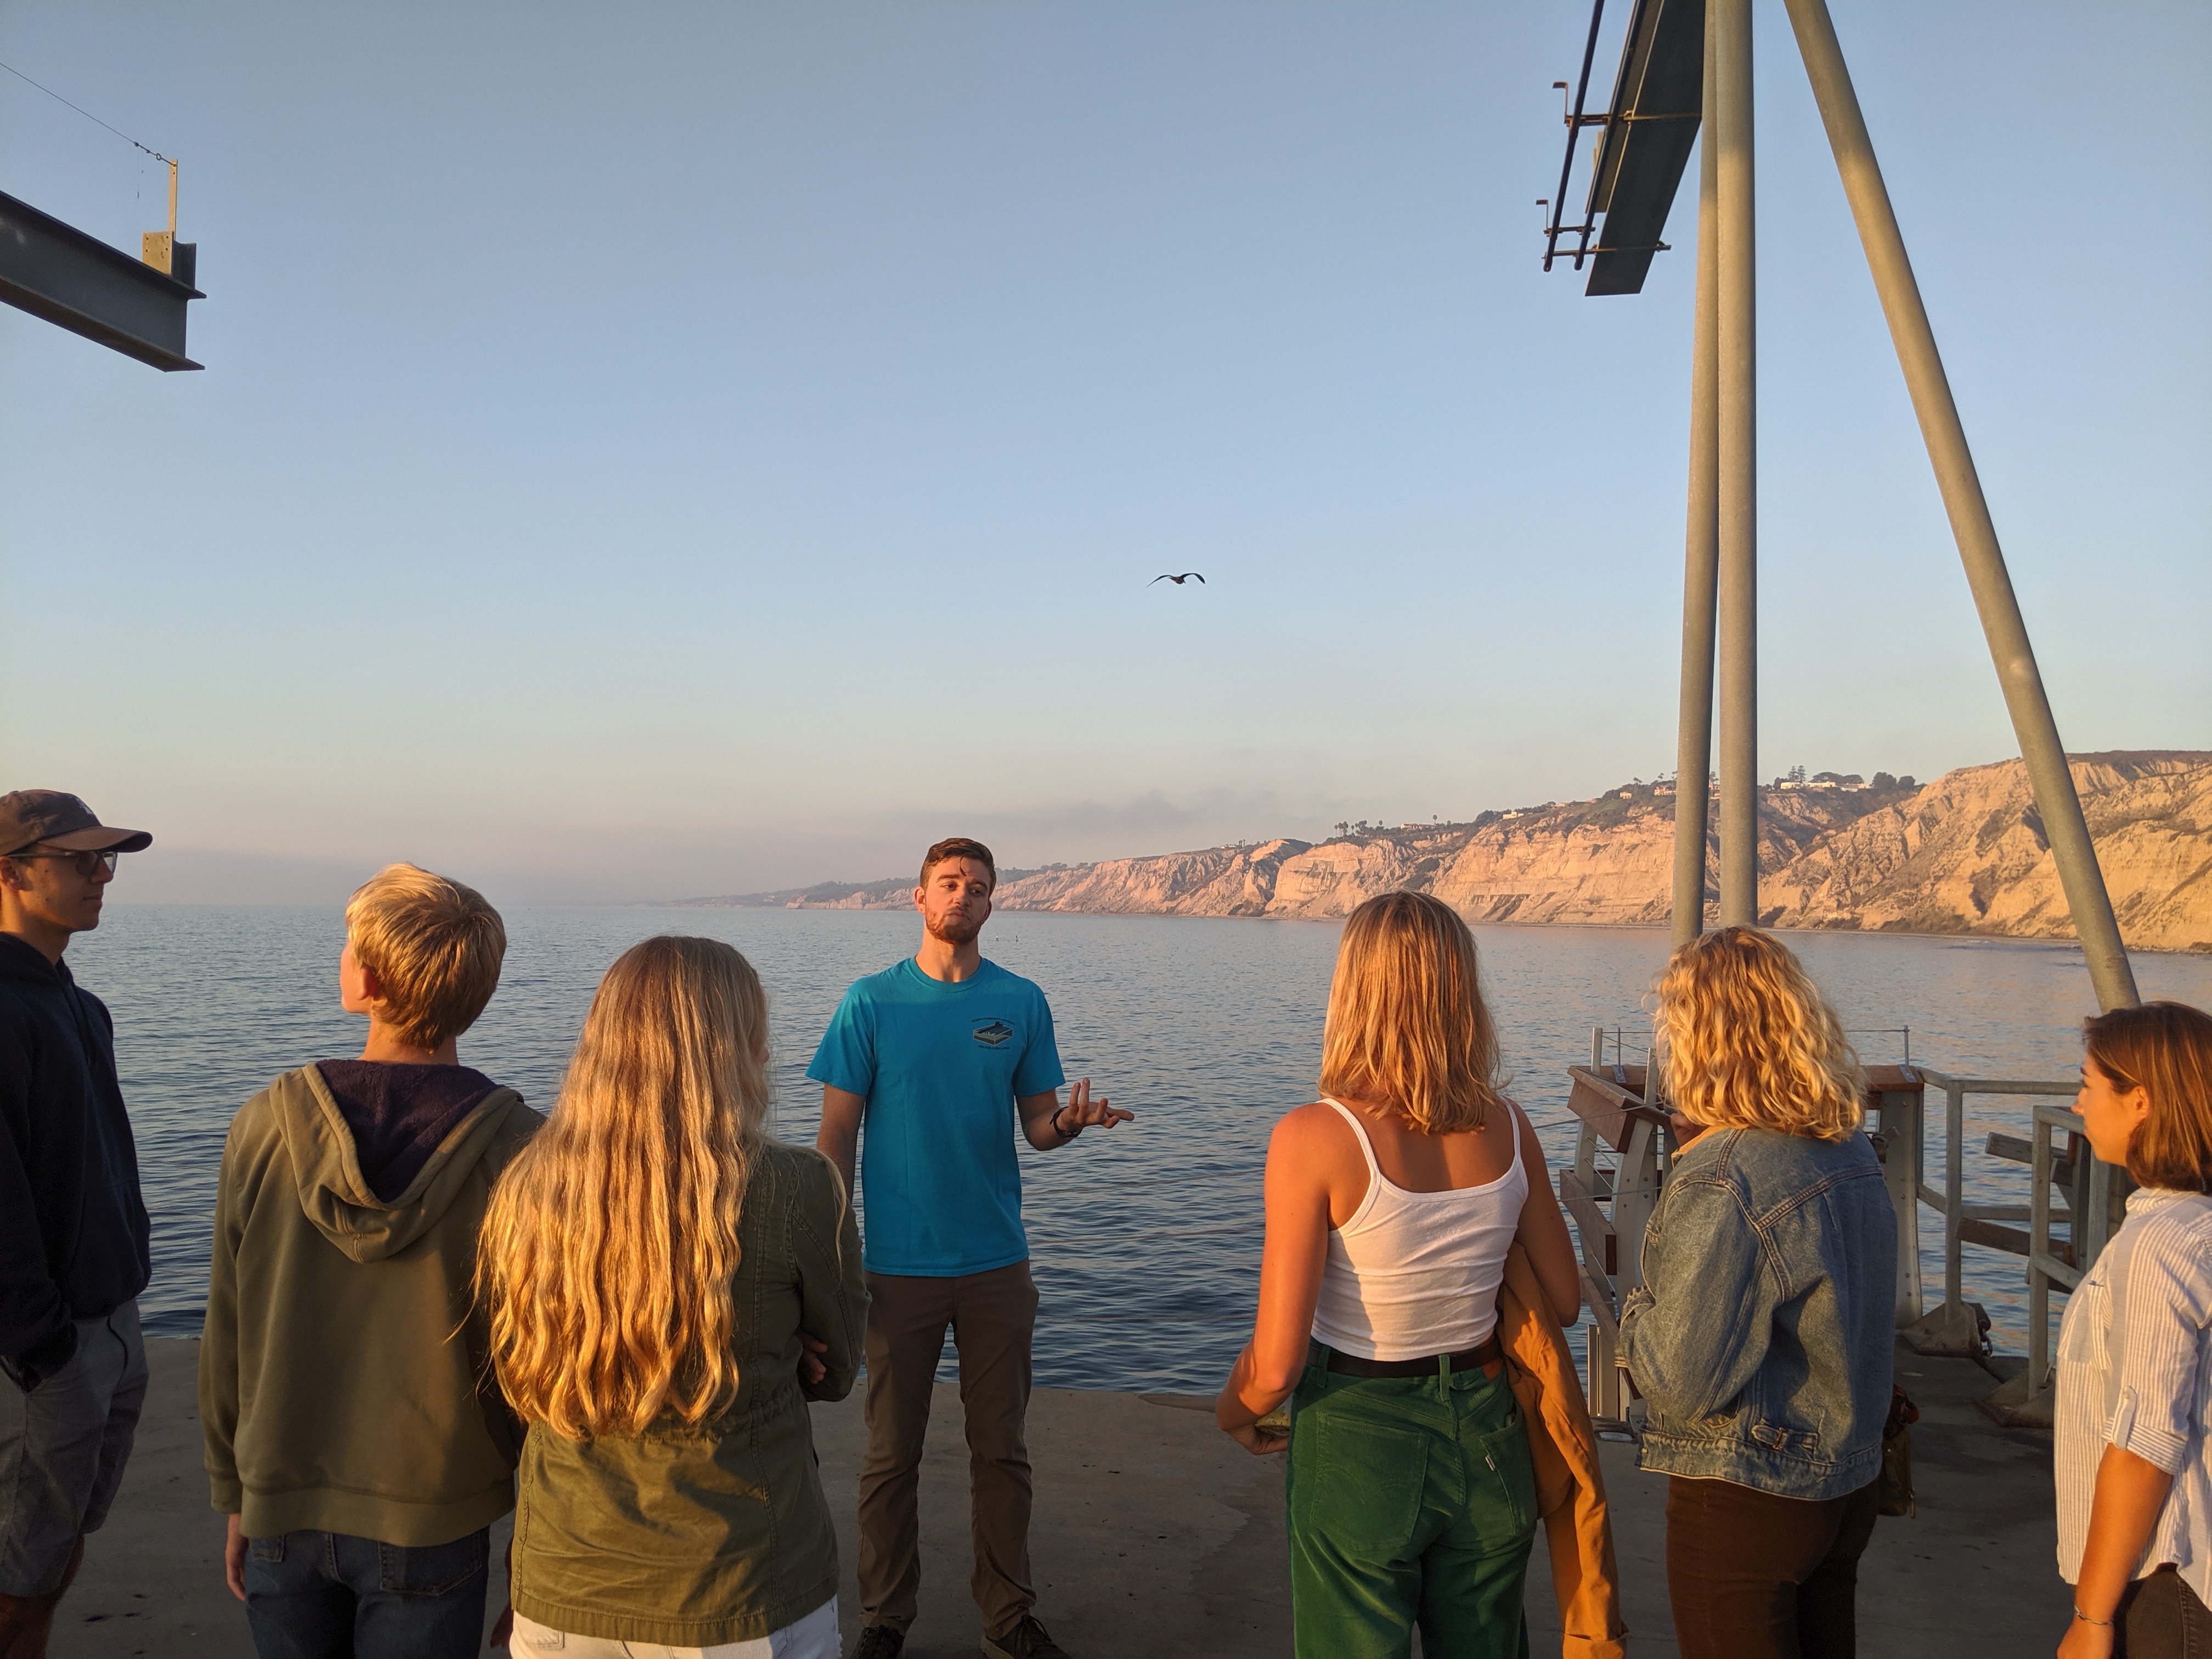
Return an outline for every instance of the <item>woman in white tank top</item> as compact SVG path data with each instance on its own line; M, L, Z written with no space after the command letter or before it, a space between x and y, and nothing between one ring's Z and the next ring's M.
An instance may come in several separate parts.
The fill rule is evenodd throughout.
M1522 1591L1537 1516L1528 1444L1494 1340L1496 1297L1510 1247L1521 1243L1562 1326L1573 1322L1582 1298L1572 1245L1532 1127L1497 1088L1498 1042L1480 990L1474 937L1449 907L1424 895L1395 893L1368 902L1347 919L1330 994L1319 1101L1288 1114L1273 1131L1267 1167L1267 1234L1255 1329L1218 1401L1220 1425L1256 1454L1289 1451L1287 1498L1296 1651L1304 1659L1400 1659L1418 1622L1426 1652L1475 1659L1522 1653ZM1258 1420L1296 1395L1289 1435L1261 1429Z

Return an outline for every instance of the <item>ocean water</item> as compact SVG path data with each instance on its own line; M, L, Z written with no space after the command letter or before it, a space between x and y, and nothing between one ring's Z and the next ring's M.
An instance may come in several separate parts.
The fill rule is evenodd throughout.
M1272 1123L1314 1094L1324 1006L1339 929L1330 923L1000 914L983 936L988 956L1046 988L1070 1079L1085 1076L1137 1121L1048 1154L1023 1151L1025 1210L1042 1302L1036 1343L1042 1385L1190 1391L1216 1389L1249 1330L1261 1240L1261 1168ZM236 1108L283 1069L358 1051L365 1025L337 1007L335 969L344 933L336 909L118 905L70 949L73 970L111 1006L155 1233L155 1275L143 1304L149 1332L188 1336L201 1321L214 1187L223 1136ZM507 912L510 946L500 993L461 1046L461 1058L550 1109L599 975L625 947L653 933L690 932L726 939L752 959L770 994L778 1089L775 1133L811 1143L820 1100L803 1071L845 985L911 952L919 923L906 913L664 908L544 908ZM2066 1078L2079 1063L2078 1021L2095 1006L2079 953L2069 946L1889 936L1790 935L1870 1062L1911 1058L1964 1074ZM1644 999L1667 952L1665 934L1644 929L1478 928L1486 989L1505 1045L1512 1091L1537 1123L1555 1168L1573 1157L1565 1066L1588 1060L1593 1026L1621 1027L1632 1057L1649 1026ZM1966 1193L1990 1201L2025 1202L2027 1170L1979 1152L1989 1130L2026 1133L2027 1105L1968 1099ZM1990 1306L2001 1348L2024 1348L2025 1290L2020 1259L1969 1246L1966 1293ZM2212 957L2151 955L2136 963L2144 993L2212 1006ZM1923 1278L1941 1296L1941 1231L1923 1211ZM1940 1098L1934 1096L1928 1179L1940 1186L1943 1157Z

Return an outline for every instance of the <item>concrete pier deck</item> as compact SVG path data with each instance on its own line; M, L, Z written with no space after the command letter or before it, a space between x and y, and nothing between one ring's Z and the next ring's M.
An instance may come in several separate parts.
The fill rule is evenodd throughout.
M1037 1490L1031 1545L1042 1619L1077 1659L1282 1656L1291 1650L1279 1459L1253 1459L1212 1426L1209 1400L1046 1389L1036 1394L1028 1429ZM2048 1435L1996 1428L1971 1405L1996 1379L1971 1362L1918 1357L1899 1347L1898 1376L1924 1412L1914 1435L1919 1515L1881 1521L1860 1574L1860 1651L1869 1658L2006 1659L2051 1650L2064 1631L2071 1600L2057 1575ZM196 1341L149 1340L154 1382L134 1456L110 1523L90 1540L81 1577L63 1606L52 1650L57 1659L251 1655L242 1610L222 1582L222 1520L208 1509L195 1391ZM965 1452L955 1389L939 1388L922 1480L924 1575L921 1613L905 1650L911 1659L966 1659L978 1651L979 1628L969 1597ZM1656 1658L1677 1652L1664 1585L1664 1481L1637 1472L1632 1446L1606 1448L1631 1653ZM852 1502L863 1437L858 1396L814 1414L823 1474L839 1520L847 1644L857 1638ZM1557 1655L1559 1629L1540 1539L1528 1596L1534 1653Z

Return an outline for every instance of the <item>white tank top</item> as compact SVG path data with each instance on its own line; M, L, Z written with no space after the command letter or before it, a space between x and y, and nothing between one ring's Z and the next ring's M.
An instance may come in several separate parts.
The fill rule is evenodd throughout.
M1462 1351L1487 1340L1496 1325L1495 1299L1528 1188L1516 1115L1508 1110L1504 1124L1513 1139L1513 1161L1505 1174L1484 1185L1429 1193L1406 1191L1384 1177L1359 1115L1333 1097L1322 1097L1354 1129L1366 1162L1370 1181L1363 1202L1343 1226L1331 1231L1312 1331L1313 1339L1348 1354L1378 1360L1411 1359Z

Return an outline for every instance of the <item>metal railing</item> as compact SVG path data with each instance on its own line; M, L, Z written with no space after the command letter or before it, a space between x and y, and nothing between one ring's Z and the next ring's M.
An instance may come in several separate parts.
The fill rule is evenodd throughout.
M1942 1191L1929 1186L1924 1168L1924 1124L1917 1097L1884 1097L1883 1129L1893 1129L1891 1158L1899 1139L1911 1139L1909 1186L1914 1224L1905 1226L1899 1182L1893 1176L1892 1191L1900 1200L1900 1269L1909 1247L1917 1269L1918 1206L1925 1205L1944 1218L1943 1299L1938 1307L1919 1315L1917 1282L1899 1298L1899 1322L1907 1344L1923 1353L1980 1355L1988 1322L1963 1297L1963 1247L1969 1243L2024 1257L2028 1296L2027 1371L1992 1395L1987 1407L2002 1422L2047 1424L2051 1368L2049 1321L2051 1289L2073 1290L2125 1215L2125 1171L2101 1164L2088 1146L2080 1117L2055 1100L2074 1097L2079 1087L2074 1080L1970 1078L1923 1066L1919 1074L1943 1093L1946 1151ZM2009 1134L1990 1134L1984 1152L2029 1166L2027 1203L1968 1202L1964 1197L1965 1099L1969 1094L2029 1099L2030 1139L2024 1143ZM2053 1130L2069 1135L2063 1152L2052 1144ZM2060 1223L2068 1234L2063 1245L2052 1235Z
M1943 1189L1940 1194L1927 1184L1924 1165L1924 1134L1913 1136L1913 1188L1917 1200L1945 1217L1944 1304L1962 1304L1962 1246L1972 1231L1966 1224L2030 1220L2033 1202L2028 1205L1969 1203L1964 1200L1964 1100L1967 1095L2072 1097L2080 1085L2075 1081L1987 1079L1957 1076L1923 1066L1917 1071L1932 1085L1943 1091L1947 1147ZM1973 1241L2007 1248L1998 1237L1986 1234ZM1890 1126L1885 1112L1884 1130Z
M2032 1181L2027 1270L2029 1307L2027 1395L2033 1398L2050 1384L2049 1304L2051 1285L2070 1292L2090 1270L2125 1213L2124 1172L2100 1164L2088 1146L2084 1121L2070 1109L2039 1104L2033 1109L2030 1153ZM2052 1186L2072 1186L2075 1201L2068 1207L2069 1237L2066 1259L2059 1257L2051 1236ZM2065 1130L2069 1138L2071 1170L2063 1170L2048 1136L2051 1129Z
M2098 1163L2082 1134L2081 1119L2057 1101L2077 1092L2075 1080L1966 1077L1910 1062L1868 1068L1872 1127L1899 1223L1895 1322L1909 1344L1923 1353L1982 1354L1987 1320L1964 1299L1963 1247L1970 1243L2025 1257L2029 1297L2027 1398L2041 1394L2050 1379L2050 1292L2072 1291L2124 1216L2124 1173ZM1674 1150L1651 1070L1619 1027L1594 1029L1589 1068L1573 1067L1570 1117L1581 1129L1573 1167L1560 1172L1560 1198L1576 1225L1586 1299L1593 1322L1587 1332L1585 1384L1594 1415L1612 1419L1625 1410L1617 1343L1620 1304L1639 1279L1643 1232L1665 1182ZM2031 1139L1993 1133L1984 1152L2027 1165L2031 1188L2026 1204L1966 1199L1966 1100L1970 1095L2030 1101ZM1920 1256L1921 1206L1943 1218L1942 1303L1923 1309ZM1925 1160L1931 1090L1942 1091L1945 1145L1940 1188L1930 1184ZM2060 1148L2051 1139L2060 1129L2070 1137Z
M1592 1318L1585 1331L1585 1392L1592 1415L1604 1424L1626 1418L1626 1397L1618 1346L1620 1311L1628 1291L1640 1282L1644 1231L1664 1182L1672 1146L1663 1112L1656 1106L1657 1079L1647 1060L1632 1060L1621 1028L1593 1027L1589 1067L1571 1067L1570 1119L1580 1127L1574 1164L1559 1174L1559 1196L1577 1231L1584 1300Z

